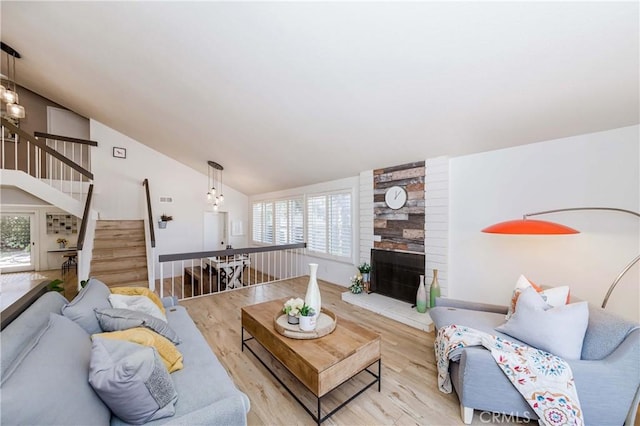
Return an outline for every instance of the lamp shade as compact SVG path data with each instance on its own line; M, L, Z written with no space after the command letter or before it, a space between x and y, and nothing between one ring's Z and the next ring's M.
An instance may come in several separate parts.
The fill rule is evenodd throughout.
M506 234L546 235L563 234L575 234L580 232L564 225L558 224L553 222L527 219L520 219L518 220L506 221L492 225L482 230L483 233Z

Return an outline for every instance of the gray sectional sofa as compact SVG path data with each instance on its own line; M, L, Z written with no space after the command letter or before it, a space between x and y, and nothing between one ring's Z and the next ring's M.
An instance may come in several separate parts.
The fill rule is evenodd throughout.
M1 425L28 424L120 425L125 423L113 414L97 395L88 382L92 342L89 334L75 322L61 314L68 301L57 292L49 292L40 297L1 332ZM250 404L246 395L238 390L185 309L176 305L172 298L164 298L164 303L169 324L182 340L177 347L182 354L184 368L170 375L178 395L174 415L153 421L147 424L171 424L246 425L246 417ZM77 297L82 298L84 292L91 291L91 282ZM84 294L85 302L91 299L90 295Z
M581 360L567 360L572 370L586 425L608 426L633 425L640 397L640 326L595 306L589 305L589 321L583 343ZM461 413L464 423L470 423L474 409L538 420L537 416L499 368L488 350L481 346L462 348L459 360L451 363L449 369L452 383L460 401ZM521 343L516 339L496 331L495 327L505 323L506 306L490 305L443 298L437 298L436 307L429 310L436 329L453 324L469 327Z

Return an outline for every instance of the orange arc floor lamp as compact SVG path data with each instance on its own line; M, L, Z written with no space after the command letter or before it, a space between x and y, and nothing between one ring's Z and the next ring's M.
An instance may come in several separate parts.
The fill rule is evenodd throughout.
M594 210L621 212L640 217L640 213L624 209L604 207L579 207L575 208L569 208L549 210L525 214L522 219L503 222L492 225L482 230L483 233L506 234L531 235L549 235L572 234L580 233L579 231L564 225L548 221L528 219L530 217L560 212ZM640 261L640 254L624 267L617 276L610 286L606 294L601 307L605 308L612 292L618 283L631 267Z

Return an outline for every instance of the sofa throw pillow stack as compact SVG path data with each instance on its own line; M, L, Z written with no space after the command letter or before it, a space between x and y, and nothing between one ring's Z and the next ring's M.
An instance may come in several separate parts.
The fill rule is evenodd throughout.
M531 288L538 292L545 302L552 307L558 307L569 303L570 299L570 290L568 286L562 286L546 289L544 289L526 278L524 275L520 275L513 290L511 299L506 317L507 321L511 317L516 310L519 298L524 289Z
M587 302L582 302L554 307L550 306L533 287L522 290L519 298L517 310L505 324L495 328L498 331L520 340L529 346L549 352L567 360L580 360L585 333L588 325L589 312Z
M128 423L138 424L173 415L175 411L174 404L178 397L168 372L182 369L182 355L175 346L180 340L176 333L169 327L160 298L148 289L125 287L116 288L113 292L101 281L91 278L75 299L63 307L62 312L64 316L74 321L90 334L93 341L91 349L91 367L89 373L89 382L96 392L113 413Z

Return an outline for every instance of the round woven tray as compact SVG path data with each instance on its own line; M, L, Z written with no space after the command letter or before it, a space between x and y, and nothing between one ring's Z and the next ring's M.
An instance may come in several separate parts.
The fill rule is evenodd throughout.
M312 331L301 331L298 324L289 324L287 321L287 315L279 311L274 318L274 327L278 332L286 337L297 339L315 339L329 334L335 330L336 324L336 317L333 312L325 308L321 308L321 312L316 321L316 329Z

